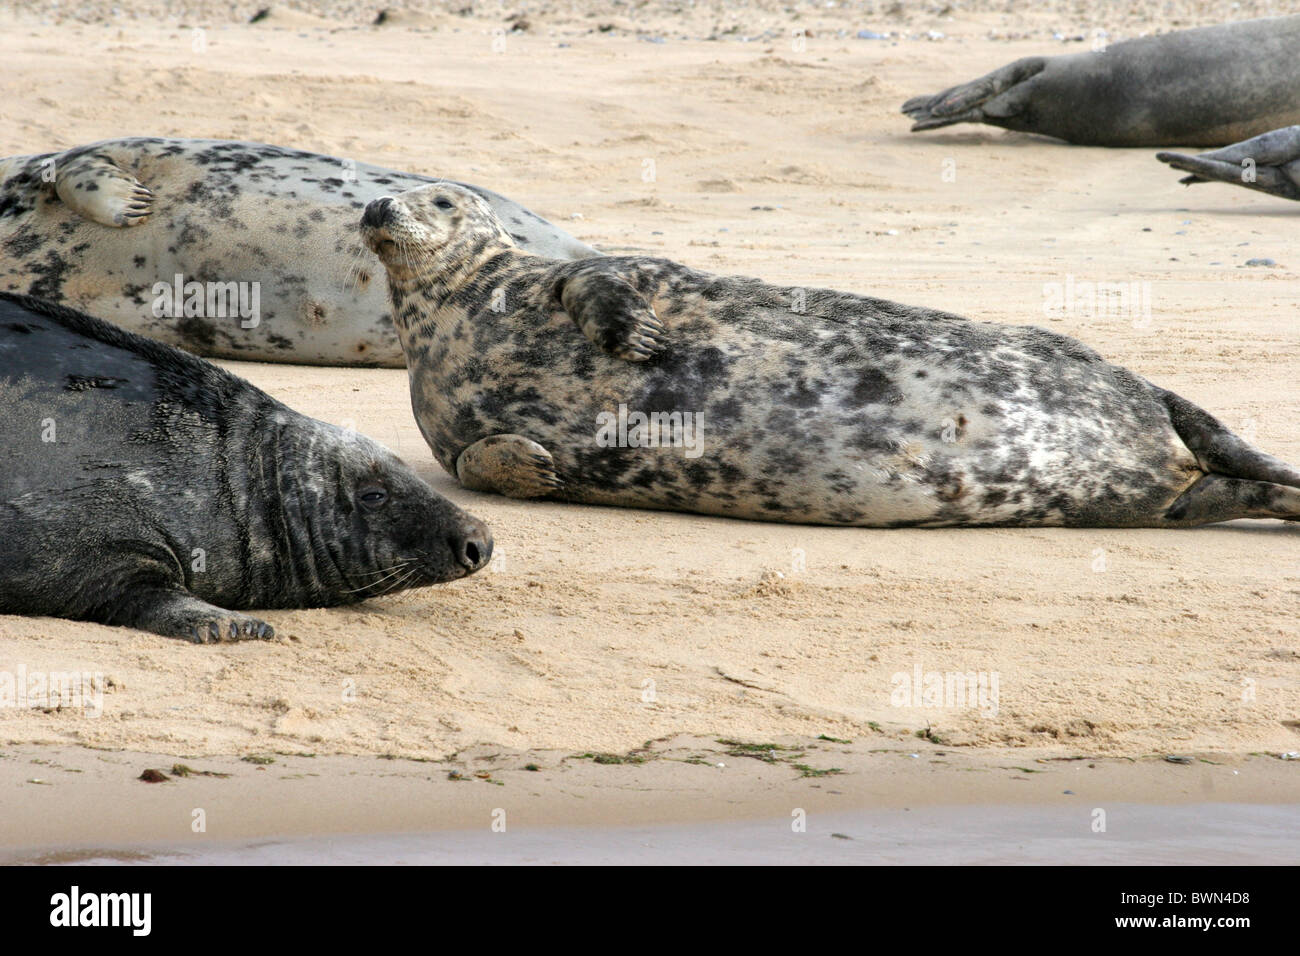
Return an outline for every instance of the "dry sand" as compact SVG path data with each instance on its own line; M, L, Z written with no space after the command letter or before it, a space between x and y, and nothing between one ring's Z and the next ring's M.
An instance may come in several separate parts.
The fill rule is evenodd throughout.
M1205 407L1273 453L1300 462L1299 205L1218 185L1186 190L1149 150L1091 150L979 126L912 136L897 108L906 97L971 78L1021 55L1077 51L1102 27L1112 39L1265 11L1266 5L1161 4L1154 20L1140 7L1115 20L1105 4L963 4L942 15L918 4L837 7L701 4L678 16L671 5L483 7L464 17L432 4L372 28L376 7L316 4L245 26L254 4L195 15L184 5L123 2L78 8L88 24L43 3L0 14L0 155L42 151L114 136L152 134L263 140L473 181L512 196L602 249L665 255L704 269L845 289L1000 322L1047 324ZM1286 752L1300 747L1300 527L1258 521L1183 532L1028 530L882 531L764 525L680 515L519 502L461 491L433 461L411 418L404 372L224 363L301 412L355 426L395 449L441 492L492 524L499 553L491 569L469 580L344 609L266 613L283 638L275 643L197 648L138 632L56 620L0 617L0 672L80 670L102 674L103 715L13 707L0 711L0 741L196 756L275 751L441 758L480 745L512 751L621 751L679 733L757 741L831 736L894 746L917 731L986 759L1021 747L1038 756ZM893 678L915 669L997 675L998 708L895 706ZM1048 283L1139 282L1151 313L1044 315ZM508 17L523 11L527 30L506 33Z

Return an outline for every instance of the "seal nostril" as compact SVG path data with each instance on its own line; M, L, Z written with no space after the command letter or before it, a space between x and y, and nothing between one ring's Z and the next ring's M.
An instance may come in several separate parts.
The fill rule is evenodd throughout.
M391 197L382 197L368 203L364 211L362 219L363 226L376 227L381 226L391 218L391 208L393 201Z
M452 535L449 540L450 547L458 562L470 572L476 571L487 565L492 553L492 545L491 536L479 527Z

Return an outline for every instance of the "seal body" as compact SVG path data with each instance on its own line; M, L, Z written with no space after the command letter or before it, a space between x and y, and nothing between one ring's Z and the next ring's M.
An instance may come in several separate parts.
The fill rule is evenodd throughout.
M1157 153L1156 159L1190 174L1179 181L1188 185L1213 181L1230 183L1283 198L1300 201L1300 124L1271 131L1222 149L1193 156L1169 152Z
M969 83L907 101L901 110L914 121L913 131L928 130L968 121L1048 135L1081 145L1113 146L1226 145L1300 120L1300 14L1192 29L1116 43L1101 50L1061 56L1023 58Z
M362 233L388 269L396 323L406 348L414 413L436 459L468 487L509 494L790 522L888 527L981 525L1182 526L1245 516L1300 518L1300 471L1252 448L1194 405L1103 359L1078 341L1039 328L1004 326L829 290L779 287L753 279L714 276L660 258L612 257L565 263L521 253L477 196L453 187L429 187L368 205Z
M241 379L191 355L57 305L0 292L0 439L6 452L0 467L0 612L55 616L124 625L199 641L270 636L270 627L239 609L331 606L463 576L487 562L492 541L484 525L438 495L389 452L366 437L299 415Z
M389 318L384 282L364 264L355 224L365 203L379 195L439 180L335 157L255 143L188 139L130 138L100 142L60 152L0 160L0 289L63 302L145 335L203 356L303 364L401 366L403 357ZM487 200L522 246L559 259L596 255L595 251L506 197L470 186Z

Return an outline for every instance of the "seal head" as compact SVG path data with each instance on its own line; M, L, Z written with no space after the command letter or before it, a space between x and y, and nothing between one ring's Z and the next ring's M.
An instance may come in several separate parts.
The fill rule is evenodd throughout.
M47 615L129 626L202 642L273 635L271 626L239 610L333 606L465 576L487 564L493 545L485 525L440 496L386 449L364 435L300 415L238 377L193 356L52 303L0 292L0 442L7 454L0 472L0 612Z

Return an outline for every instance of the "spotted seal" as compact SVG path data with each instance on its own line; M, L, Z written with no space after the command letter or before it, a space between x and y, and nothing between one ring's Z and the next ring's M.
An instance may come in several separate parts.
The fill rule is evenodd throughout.
M978 79L935 94L912 97L901 110L912 119L914 133L968 121L1047 135L1081 145L1114 146L1226 145L1300 120L1300 14L1191 29L1116 43L1100 50L1060 56L1022 58Z
M407 355L413 411L436 460L466 487L510 495L803 523L870 526L1044 525L1181 527L1241 517L1300 519L1300 471L1251 447L1198 407L1113 364L1071 338L1034 327L1006 326L829 290L779 287L754 279L714 276L664 259L612 256L567 263L521 252L481 198L452 186L430 186L370 202L362 216L363 237L387 268L395 323Z
M1170 152L1157 153L1156 158L1174 168L1190 174L1179 181L1187 185L1212 181L1228 182L1290 200L1300 200L1300 124L1265 133L1222 149L1193 156Z
M241 379L196 357L59 305L0 292L0 447L0 613L56 616L122 625L201 642L271 636L273 628L240 609L332 606L464 576L487 563L493 543L485 525L440 496L383 447L363 436L300 415Z
M156 339L208 357L329 365L401 366L404 360L388 315L384 281L373 281L356 236L356 219L369 199L437 179L309 152L256 143L196 139L128 138L100 142L59 152L0 160L0 288L67 304ZM476 186L469 186L488 201L521 246L558 259L591 256L597 252L511 200Z

